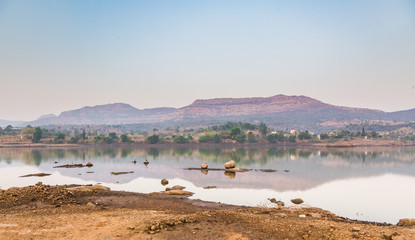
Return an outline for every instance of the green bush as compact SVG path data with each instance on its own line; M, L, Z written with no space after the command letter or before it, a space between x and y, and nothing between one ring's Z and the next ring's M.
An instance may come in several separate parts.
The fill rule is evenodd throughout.
M151 144L154 144L159 142L160 140L159 136L155 134L152 135L146 138L146 141Z

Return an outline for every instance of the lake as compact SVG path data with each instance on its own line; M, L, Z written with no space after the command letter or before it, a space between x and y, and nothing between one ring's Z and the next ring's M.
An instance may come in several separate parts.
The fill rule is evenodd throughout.
M190 198L247 206L274 206L266 199L274 198L285 202L286 206L292 206L290 200L294 198L303 198L305 206L318 207L347 218L396 224L401 218L415 218L415 147L399 148L355 148L351 149L309 148L244 148L196 147L192 148L159 146L161 147L107 148L29 149L9 148L0 149L0 189L6 189L13 186L22 186L33 185L40 181L48 185L65 184L94 184L99 183L112 189L145 193L161 191L170 186L177 185L185 186L186 190L196 193ZM235 161L238 167L252 169L247 172L230 173L216 171L184 170L190 167L199 168L202 163L207 162L210 168L223 168L223 164L231 159ZM93 162L94 166L90 168L54 168L55 165ZM53 174L45 177L30 177L22 178L18 176L41 172ZM131 174L119 175L110 174L119 171L135 171ZM163 177L171 182L166 186L162 186L160 182ZM260 169L273 169L277 172L261 172ZM149 162L148 167L142 163L146 158ZM206 186L217 186L206 190Z

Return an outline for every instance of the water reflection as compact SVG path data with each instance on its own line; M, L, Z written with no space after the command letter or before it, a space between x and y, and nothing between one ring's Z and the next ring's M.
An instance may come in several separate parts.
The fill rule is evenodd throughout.
M213 148L159 147L151 147L147 148L92 148L46 149L0 149L0 161L15 160L21 160L30 165L40 165L42 161L66 159L79 159L86 160L106 158L106 159L127 158L133 157L140 158L151 158L154 160L161 158L165 158L174 159L178 161L185 158L192 158L214 162L223 163L233 159L236 163L245 165L256 164L266 165L271 161L276 159L299 160L303 160L315 158L341 159L350 162L359 162L364 163L396 161L409 163L413 164L415 157L415 148L357 148L349 149L311 148L307 149L301 148L272 148L268 149L252 148Z
M389 201L387 207L377 200L380 213L382 208L388 208L393 201L398 202L402 196L415 202L415 197L407 192L414 192L409 187L415 185L415 147L401 148L364 148L342 149L320 148L237 148L204 147L194 148L154 147L138 148L82 148L60 149L0 149L0 188L7 188L13 186L23 186L36 183L40 178L18 178L19 176L41 172L53 174L40 180L49 184L90 184L100 182L114 189L144 192L161 191L160 179L166 178L173 184L185 185L195 193L194 198L235 204L256 205L270 197L282 198L301 197L314 206L321 207L349 217L349 211L365 211L373 205L373 199L364 199L368 196L381 196L385 190L377 187L376 183L368 179L376 179L395 191L393 196L388 195ZM223 168L223 163L233 159L239 168L253 169L247 172L239 172L213 171L213 168ZM85 164L91 161L94 165L91 169L83 168L65 169L52 167L59 165L79 163ZM346 202L333 196L342 196L346 194L351 199ZM199 170L202 163L208 163L210 170ZM115 176L111 172L131 172L135 173ZM379 217L374 219L366 216L359 219L381 221ZM216 186L217 188L208 190L203 189L207 186ZM254 171L261 169L271 169L277 171ZM411 208L411 205L403 206L399 205L395 207ZM365 203L369 206L360 206L359 201ZM194 168L198 170L183 170L186 168ZM400 216L394 215L394 219Z

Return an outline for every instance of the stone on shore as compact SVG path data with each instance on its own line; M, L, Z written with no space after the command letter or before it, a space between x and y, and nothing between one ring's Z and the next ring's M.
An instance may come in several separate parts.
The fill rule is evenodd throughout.
M415 226L415 219L407 218L403 219L400 219L397 225L400 226L407 227L411 226Z

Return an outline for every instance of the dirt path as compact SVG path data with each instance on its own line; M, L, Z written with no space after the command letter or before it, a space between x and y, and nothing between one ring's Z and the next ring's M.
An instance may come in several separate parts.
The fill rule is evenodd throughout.
M356 222L341 218L329 212L314 208L246 208L188 199L182 197L153 194L148 195L133 193L104 191L98 190L65 194L65 187L51 187L43 185L29 187L4 191L0 189L0 239L235 239L392 239L415 239L415 229L406 227L386 226Z

